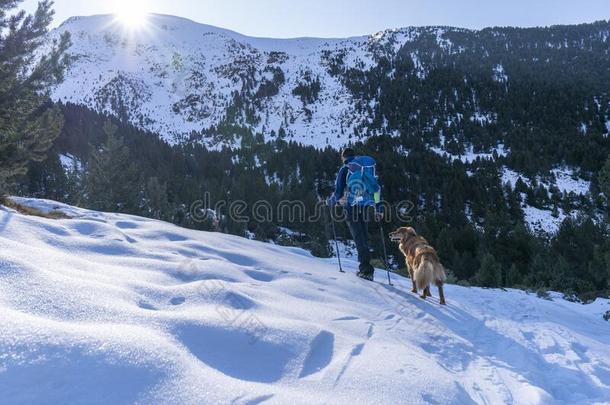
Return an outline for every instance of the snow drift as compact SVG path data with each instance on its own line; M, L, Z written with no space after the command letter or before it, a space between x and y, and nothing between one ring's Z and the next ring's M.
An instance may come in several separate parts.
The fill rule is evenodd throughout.
M252 404L266 403L433 404L504 403L527 404L550 403L586 404L610 402L610 326L600 315L610 308L607 299L584 306L555 297L552 302L522 292L447 286L448 307L439 306L436 297L425 302L409 293L410 281L394 276L395 288L381 283L386 274L378 274L378 283L367 282L354 277L355 263L347 262L348 274L338 274L333 260L316 259L299 249L274 246L227 235L187 230L162 222L132 216L88 211L48 201L19 199L23 203L47 210L57 208L73 218L56 220L21 215L8 209L0 209L0 399L5 403L219 403Z

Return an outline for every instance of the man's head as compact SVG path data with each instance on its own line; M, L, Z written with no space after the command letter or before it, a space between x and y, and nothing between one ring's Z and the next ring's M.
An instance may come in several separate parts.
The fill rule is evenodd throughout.
M341 156L341 157L344 162L350 158L354 157L355 155L355 154L354 150L348 147L348 148L343 149Z

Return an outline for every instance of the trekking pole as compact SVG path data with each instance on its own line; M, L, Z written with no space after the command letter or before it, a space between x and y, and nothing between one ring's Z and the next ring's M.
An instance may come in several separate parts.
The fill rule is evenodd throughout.
M391 281L389 268L387 254L386 246L384 236L385 238L385 235L381 221L379 222L380 228L380 233L382 244L384 256L384 262L386 269L388 278L388 282L390 286L394 286L393 285Z
M341 256L339 251L339 247L336 234L336 230L333 216L332 215L332 207L328 206L328 208L332 230L334 243L338 261L339 269L342 274L346 272L342 269ZM319 203L324 203L323 199L320 192L320 182L319 179L316 183L316 192L317 198Z
M337 239L335 224L334 219L332 213L332 208L329 206L330 221L331 223L336 252L338 261L339 269L340 273L345 273L345 272L342 268L341 259L341 255L339 251L339 247Z

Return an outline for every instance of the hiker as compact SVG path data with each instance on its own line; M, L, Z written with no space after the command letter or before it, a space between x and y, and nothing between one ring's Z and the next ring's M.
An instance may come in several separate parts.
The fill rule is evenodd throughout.
M334 192L327 201L329 206L341 205L346 211L346 218L349 229L357 248L359 265L358 277L373 281L374 269L370 263L371 257L369 243L368 224L373 213L378 221L383 217L383 211L381 201L381 188L377 180L375 170L375 160L367 156L357 156L352 148L345 148L341 154L343 165L338 173Z

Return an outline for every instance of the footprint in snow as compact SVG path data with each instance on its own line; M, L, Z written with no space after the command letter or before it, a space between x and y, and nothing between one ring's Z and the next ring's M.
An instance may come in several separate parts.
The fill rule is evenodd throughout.
M352 357L359 356L362 352L364 348L365 344L364 343L360 343L353 347L351 354Z
M181 235L176 234L167 232L163 233L162 232L161 236L171 242L177 242L189 240L187 238Z
M73 225L73 227L80 235L87 236L91 235L95 233L102 233L102 227L96 224L94 224L88 221L84 222L79 222Z
M47 225L41 227L46 230L46 231L55 235L62 236L67 236L70 234L63 227Z
M237 280L229 276L193 266L184 266L181 268L179 268L177 272L173 273L174 277L183 282L188 283L199 281L203 282L218 283L220 282L233 283L237 282Z
M588 349L586 346L582 345L577 342L573 342L570 344L570 348L576 355L581 362L590 362L591 360L587 354ZM610 386L610 378L607 380L609 383Z
M245 405L257 405L261 404L270 399L275 395L273 394L267 394L269 395L264 395L245 402Z
M224 295L222 299L222 304L226 305L234 309L239 310L248 310L257 306L256 302L249 297L243 294L232 291L227 291Z
M145 301L139 301L138 304L139 307L143 309L148 310L156 311L157 309L156 307L149 303Z
M133 222L124 221L120 221L116 223L116 226L121 229L134 229L138 228L138 225L137 224Z
M312 341L310 345L310 349L304 362L299 378L302 378L318 372L327 367L332 360L334 348L334 340L335 336L331 332L325 331L321 331Z
M268 384L276 382L283 378L289 364L296 360L297 354L281 342L266 339L264 335L257 336L253 335L253 330L235 329L217 326L194 324L186 322L177 325L172 332L177 339L196 357L207 366L237 380ZM230 350L209 350L215 347L223 347L230 348ZM236 357L240 361L235 361Z
M273 276L267 273L261 271L249 270L245 270L244 273L253 279L258 281L265 282L270 282L274 280Z
M432 395L428 394L422 394L422 398L427 404L434 405L440 405L441 403L433 398Z
M370 322L368 322L369 326L367 333L367 339L370 339L374 334L374 330L375 324Z
M593 368L594 372L594 376L595 374L601 382L602 381L604 385L609 386L610 386L610 368L607 368L599 365L595 365Z
M186 300L186 298L184 297L175 297L170 300L171 305L175 305L175 306L183 304Z
M355 316L344 316L346 317L342 317L334 319L332 320L334 321L345 321L358 320L359 318Z

